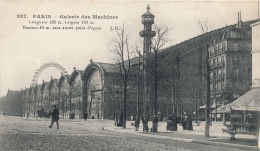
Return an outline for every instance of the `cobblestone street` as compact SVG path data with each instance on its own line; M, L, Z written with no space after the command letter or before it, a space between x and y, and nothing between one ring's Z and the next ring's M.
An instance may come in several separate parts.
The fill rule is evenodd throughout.
M0 151L29 151L40 150L44 151L49 150L61 151L65 150L70 151L97 150L158 150L162 151L166 150L181 151L189 151L194 150L207 151L210 149L211 151L218 150L240 150L233 148L227 148L223 147L206 145L167 140L155 138L148 138L144 136L139 136L103 131L105 126L110 126L114 123L109 120L87 120L86 122L83 120L60 120L60 129L57 129L55 124L52 129L49 129L50 119L23 118L15 117L0 116Z

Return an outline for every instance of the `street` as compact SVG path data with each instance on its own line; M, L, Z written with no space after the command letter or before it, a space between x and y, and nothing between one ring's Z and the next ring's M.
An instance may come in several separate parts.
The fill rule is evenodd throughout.
M60 119L60 129L56 129L56 123L51 130L48 127L51 121L50 119L25 118L5 116L0 116L0 151L30 151L39 150L44 151L48 150L63 151L63 150L70 151L99 150L158 150L163 151L167 150L180 151L191 151L195 150L202 151L235 151L239 151L241 149L207 145L161 139L137 135L132 135L114 132L104 131L104 127L113 125L113 121L109 120L76 120Z

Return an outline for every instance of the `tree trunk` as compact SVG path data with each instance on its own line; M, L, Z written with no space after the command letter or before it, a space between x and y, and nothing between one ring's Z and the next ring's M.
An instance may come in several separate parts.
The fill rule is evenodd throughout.
M206 117L205 132L205 137L209 137L210 120L210 116L209 118L210 112L210 95L211 97L210 88L210 72L209 57L208 47L205 48L207 48L206 51L206 66L207 72L206 70L207 74L206 72L207 89L207 92L206 90L207 94L206 107Z
M127 89L127 82L125 79L124 84L124 108L123 112L124 110L123 115L123 128L126 128L126 103Z
M214 94L215 107L215 122L217 122L217 105L216 96Z
M197 113L198 109L197 98L197 96L195 96L195 122L199 121L198 120L198 111Z
M157 92L158 88L158 75L157 71L158 73L157 69L158 53L159 52L155 51L155 75L154 82L155 86L154 84L155 91L154 98L154 114L157 115L157 99L158 95L157 97L158 90Z

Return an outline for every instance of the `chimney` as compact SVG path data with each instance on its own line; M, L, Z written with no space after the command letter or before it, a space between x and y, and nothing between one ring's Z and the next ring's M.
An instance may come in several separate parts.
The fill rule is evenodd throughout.
M239 18L240 15L238 11L238 24L239 26L240 16Z
M240 18L239 22L243 21L241 19L241 9L240 12Z

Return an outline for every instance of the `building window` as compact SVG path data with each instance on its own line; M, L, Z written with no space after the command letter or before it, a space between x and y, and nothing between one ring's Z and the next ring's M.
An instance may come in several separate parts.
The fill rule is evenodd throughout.
M222 69L219 69L218 72L218 78L221 79L222 77Z
M212 68L213 65L213 61L211 60L209 60L209 63Z
M218 57L217 60L218 65L221 65L221 57Z
M238 43L237 42L233 42L233 51L238 51Z
M216 71L213 71L213 80L216 80Z
M218 51L217 53L217 47L214 47L214 55L217 55Z
M237 54L233 54L232 57L232 62L233 66L234 64L238 64L238 55Z
M210 49L210 56L212 57L214 54L214 50L212 49Z
M225 69L222 69L222 76L224 79L225 75Z
M226 43L222 43L222 52L225 52L226 50Z
M219 86L218 83L215 83L215 91L217 94L219 89L218 86Z
M224 88L223 82L220 82L220 91L223 91L223 86Z
M213 92L216 92L216 83L213 83Z
M218 45L218 52L221 53L222 52L221 45Z
M216 59L214 57L213 62L213 66L216 66Z
M221 56L221 62L223 66L224 64L224 55Z
M233 76L236 80L237 78L238 80L238 67L233 67L233 72L232 70Z
M213 81L213 72L210 72L210 80Z

